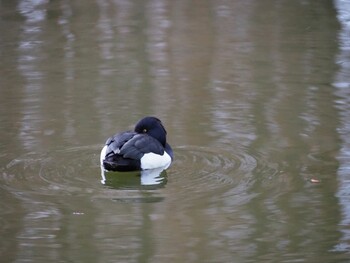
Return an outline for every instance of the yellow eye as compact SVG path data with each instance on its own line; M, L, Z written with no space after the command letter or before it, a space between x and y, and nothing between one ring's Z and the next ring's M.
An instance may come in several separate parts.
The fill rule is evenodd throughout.
M147 131L147 129L143 129L143 133L146 133Z

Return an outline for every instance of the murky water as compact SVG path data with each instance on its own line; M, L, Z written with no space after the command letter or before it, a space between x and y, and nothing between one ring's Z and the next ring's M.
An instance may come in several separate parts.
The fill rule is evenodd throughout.
M350 79L350 6L347 0L323 1L118 1L93 0L75 1L0 1L0 254L1 262L346 262L350 259ZM157 115L167 127L169 142L175 151L175 161L168 171L152 173L101 173L99 166L99 153L106 138L116 132L132 128L138 119L146 115Z

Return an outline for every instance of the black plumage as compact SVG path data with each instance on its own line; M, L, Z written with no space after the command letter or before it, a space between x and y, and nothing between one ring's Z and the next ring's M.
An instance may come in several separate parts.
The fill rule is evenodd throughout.
M151 153L159 155L163 155L166 150L172 160L173 156L171 148L166 142L166 132L159 119L152 117L147 117L138 122L138 123L135 127L135 131L128 131L116 134L111 137L106 141L105 148L105 155L100 157L103 167L107 170L122 171L141 170L141 160L144 154Z

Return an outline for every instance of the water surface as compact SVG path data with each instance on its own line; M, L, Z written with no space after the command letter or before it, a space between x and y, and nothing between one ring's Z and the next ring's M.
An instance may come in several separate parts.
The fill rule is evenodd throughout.
M325 1L107 1L101 0L73 1L0 1L0 157L0 254L3 262L316 262L348 262L350 255L350 209L349 205L350 117L350 6L345 0ZM106 138L118 131L129 129L144 115L155 115L162 120L168 132L168 139L175 151L175 160L171 168L157 175L108 173L100 177L99 152Z

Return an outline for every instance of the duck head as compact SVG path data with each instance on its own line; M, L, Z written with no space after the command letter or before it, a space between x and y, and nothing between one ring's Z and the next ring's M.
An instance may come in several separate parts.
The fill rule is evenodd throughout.
M163 125L159 119L155 117L146 117L142 119L136 124L134 131L137 133L144 134L151 136L156 139L165 147L166 143L166 135L167 133Z

